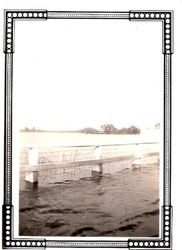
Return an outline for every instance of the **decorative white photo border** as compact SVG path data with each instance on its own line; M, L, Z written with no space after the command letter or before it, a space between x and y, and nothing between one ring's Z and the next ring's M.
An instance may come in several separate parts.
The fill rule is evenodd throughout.
M173 45L173 11L139 11L117 12L67 11L28 10L5 10L4 15L4 42L5 64L5 107L4 154L4 193L3 216L3 248L58 248L68 248L78 247L85 248L89 247L100 248L145 249L171 249L172 239L172 229L171 231L172 221L171 192L171 80ZM163 129L164 133L163 177L163 198L161 214L161 237L152 239L142 238L132 238L122 241L101 240L86 241L84 240L52 240L45 237L39 238L14 238L13 223L14 220L12 198L12 178L13 174L12 169L12 124L13 120L12 105L13 73L13 54L15 51L15 43L14 34L16 21L33 20L45 21L49 19L123 19L131 21L155 21L162 23L163 41L162 52L164 56L164 112L164 125Z

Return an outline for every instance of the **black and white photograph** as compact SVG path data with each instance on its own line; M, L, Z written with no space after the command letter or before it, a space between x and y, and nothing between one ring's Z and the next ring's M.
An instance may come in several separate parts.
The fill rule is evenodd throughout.
M128 236L159 237L160 175L163 159L163 76L161 75L163 55L157 51L155 55L159 61L154 66L152 61L146 67L148 45L141 44L140 35L131 22L125 21L122 33L120 33L120 23L112 20L51 20L50 31L45 21L42 25L41 38L39 35L38 49L41 53L39 46L46 40L47 34L51 37L44 46L54 46L55 40L53 27L59 29L62 34L57 40L56 55L51 50L47 62L41 62L45 59L43 54L38 57L29 54L26 61L23 53L18 56L17 64L26 63L26 69L17 78L17 90L21 88L21 96L17 95L17 109L15 113L19 128L19 221L19 234L25 236L31 235L38 236ZM140 31L147 32L149 38L143 43L149 43L154 32L148 31L147 22L140 28L140 22L136 25ZM29 42L32 35L29 29L23 41L19 43L20 48ZM126 47L129 39L133 44L132 37L138 38L138 42L128 50ZM132 66L134 74L127 74ZM130 56L136 54L131 63ZM139 55L143 59L137 64ZM130 29L131 33L127 35L126 29ZM17 73L21 68L15 66ZM33 27L35 32L37 23ZM28 73L31 67L32 74ZM141 54L142 46L145 46ZM136 47L140 48L136 53ZM29 76L25 83L25 77ZM160 35L156 41L160 40Z
M60 7L45 9L36 6L32 8L21 6L9 6L3 9L4 19L4 49L4 181L2 214L2 248L72 248L76 247L138 249L172 249L172 234L171 167L172 83L172 76L174 45L175 8L164 7L136 8L127 7L118 9L97 9L65 8Z

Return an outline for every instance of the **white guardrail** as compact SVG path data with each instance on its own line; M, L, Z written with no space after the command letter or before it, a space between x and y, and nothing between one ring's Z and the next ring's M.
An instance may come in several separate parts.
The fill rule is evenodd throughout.
M77 169L78 172L80 168L81 169L89 169L90 173L95 175L100 176L109 169L109 163L111 171L116 168L117 163L127 162L126 166L130 165L133 168L139 168L142 164L146 164L146 159L150 159L147 164L154 163L159 163L160 143L135 143L125 144L101 145L83 146L39 147L25 147L21 149L20 156L20 165L21 181L24 180L27 182L32 183L37 185L40 180L40 176L44 176L42 178L48 182L56 180L69 179L73 177L65 176L66 171L69 175ZM84 174L76 174L81 177L89 174L85 172ZM118 169L122 164L118 165ZM60 177L64 175L64 178Z

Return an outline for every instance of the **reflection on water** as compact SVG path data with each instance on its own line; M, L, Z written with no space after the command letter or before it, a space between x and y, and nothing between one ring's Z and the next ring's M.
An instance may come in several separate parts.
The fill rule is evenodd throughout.
M116 173L106 173L101 177L86 177L78 181L70 181L54 184L49 187L40 187L36 190L28 190L20 191L20 235L44 236L157 236L159 233L159 168L156 164L152 166L134 170L130 169L124 169Z

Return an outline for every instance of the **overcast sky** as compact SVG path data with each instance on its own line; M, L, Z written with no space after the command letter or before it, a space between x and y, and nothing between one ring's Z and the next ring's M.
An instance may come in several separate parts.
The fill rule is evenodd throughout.
M87 127L99 128L103 123L111 123L118 127L135 125L141 127L150 126L162 121L163 95L163 65L161 24L154 22L132 22L121 20L50 20L39 22L16 22L16 37L14 63L14 119L20 128L36 126L36 128L57 130L76 129Z

